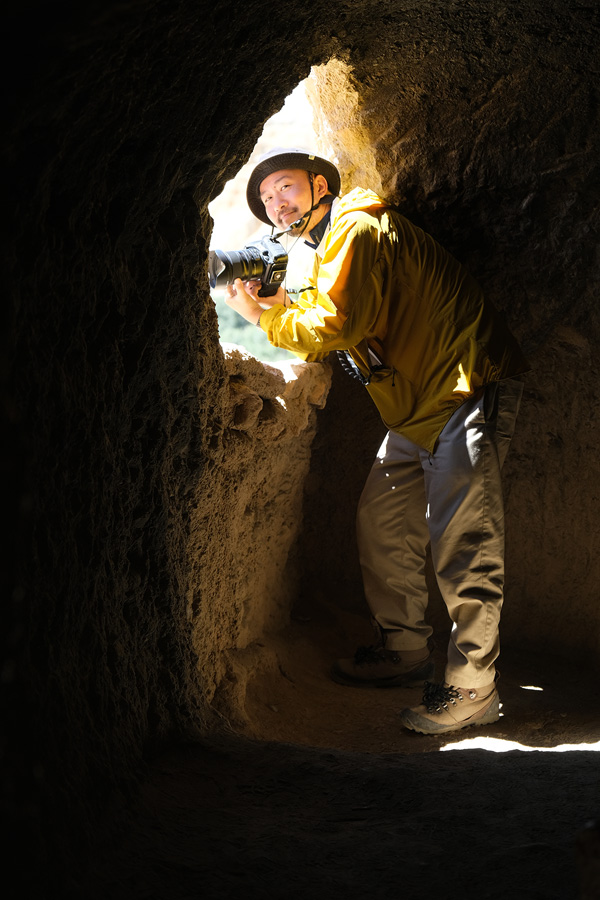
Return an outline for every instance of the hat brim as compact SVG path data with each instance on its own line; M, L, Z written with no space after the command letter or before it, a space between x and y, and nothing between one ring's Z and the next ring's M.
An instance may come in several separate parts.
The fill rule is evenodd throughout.
M339 195L340 189L340 176L336 167L326 159L305 152L293 150L286 150L281 152L277 152L261 160L254 169L250 176L247 187L247 202L252 213L261 221L269 225L273 224L267 215L264 205L260 197L260 185L267 176L277 171L285 169L299 169L326 177L329 191L334 197Z

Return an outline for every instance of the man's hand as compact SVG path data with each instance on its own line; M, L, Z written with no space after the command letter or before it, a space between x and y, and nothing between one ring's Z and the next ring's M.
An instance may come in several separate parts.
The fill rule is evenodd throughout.
M267 297L258 296L258 291L261 286L261 282L246 282L246 288L263 308L269 308L275 305L280 305L287 306L291 305L291 300L282 286L279 286L276 293Z
M261 315L262 309L252 295L252 293L246 290L240 278L235 280L233 285L226 285L226 293L225 302L233 309L251 324L257 325Z
M239 279L235 279L234 284L226 286L226 293L225 302L251 324L258 325L263 308L272 306L276 304L286 305L286 292L281 286L275 295L268 297L258 297L258 291L261 286L260 282L248 282L244 283Z

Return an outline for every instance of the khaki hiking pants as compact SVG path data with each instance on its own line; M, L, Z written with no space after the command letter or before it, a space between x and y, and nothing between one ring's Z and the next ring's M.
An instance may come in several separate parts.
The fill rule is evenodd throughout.
M444 428L432 455L394 432L389 432L380 449L361 496L357 516L357 536L366 598L375 624L381 634L386 648L400 651L424 649L433 630L424 621L428 599L425 575L426 548L429 541L437 583L453 623L445 675L447 683L466 688L486 685L493 682L499 649L499 622L504 590L504 519L501 470L512 436L524 386L519 379L511 379L491 384L463 403Z

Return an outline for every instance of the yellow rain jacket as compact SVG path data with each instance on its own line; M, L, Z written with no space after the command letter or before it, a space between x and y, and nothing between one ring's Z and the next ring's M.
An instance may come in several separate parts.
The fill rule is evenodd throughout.
M261 313L260 324L272 345L290 350L306 361L315 361L336 350L347 350L368 382L367 388L387 427L433 453L438 436L458 406L483 385L525 372L529 368L512 334L464 267L432 238L373 193L359 187L333 204L330 226L318 249L311 284L291 307L276 305Z

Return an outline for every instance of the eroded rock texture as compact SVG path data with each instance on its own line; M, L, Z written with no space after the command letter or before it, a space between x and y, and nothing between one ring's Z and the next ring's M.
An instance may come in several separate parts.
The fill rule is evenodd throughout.
M324 406L330 382L329 372L320 364L284 363L277 367L267 366L230 345L226 349L227 394L223 399L224 431L209 483L199 505L192 511L186 560L199 569L189 593L188 616L191 627L190 640L196 651L203 676L203 696L214 711L242 725L247 677L264 671L277 672L277 657L268 645L268 635L284 630L297 595L298 571L294 548L302 530L304 485L309 471L311 445L316 427L316 409Z
M525 345L532 364L519 430L507 466L509 556L504 640L591 659L599 650L597 515L599 503L598 257L599 129L597 74L599 24L597 3L526 0L287 2L283 8L257 0L249 3L135 0L51 9L34 1L8 21L5 165L12 216L6 256L10 270L12 306L6 457L10 533L17 536L18 576L10 594L5 687L13 706L9 760L20 780L9 779L9 809L47 862L46 885L83 860L107 796L136 782L144 755L169 738L198 738L225 716L234 721L243 713L243 685L254 664L277 665L267 649L269 632L285 627L294 600L327 598L342 609L359 610L362 602L353 545L353 507L382 430L375 412L338 370L321 414L306 484L316 411L324 402L331 374L325 364L290 381L219 347L215 312L204 282L210 226L207 205L248 157L263 125L295 85L317 65L314 92L324 151L337 155L346 188L361 182L384 192L471 266Z

